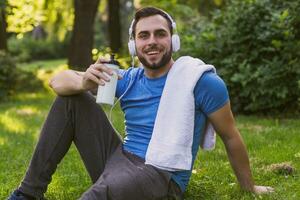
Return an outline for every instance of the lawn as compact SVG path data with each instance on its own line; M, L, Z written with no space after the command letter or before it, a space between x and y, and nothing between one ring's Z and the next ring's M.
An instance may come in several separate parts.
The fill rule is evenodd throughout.
M186 200L211 199L217 199L226 200L234 199L238 200L243 199L266 199L295 200L300 199L300 179L299 175L300 163L300 119L286 119L252 116L237 116L237 125L243 137L248 150L255 182L261 185L268 185L274 187L276 192L270 195L257 196L240 190L229 164L223 144L218 137L216 149L210 152L199 151L197 159L195 164L191 181L185 196ZM0 103L0 199L5 199L14 188L17 187L25 172L39 135L39 131L50 107L55 95L48 90L43 90L33 93L21 93L13 97L8 101ZM82 162L74 146L72 146L70 150L58 168L55 174L46 194L47 199L51 200L71 200L79 198L82 193L92 184L85 170ZM59 61L37 62L29 65L29 70L37 70L38 77L46 82L54 70L65 68L64 59ZM119 107L114 109L113 118L114 124L119 132L124 132L123 118ZM28 66L27 63L19 66L24 67Z

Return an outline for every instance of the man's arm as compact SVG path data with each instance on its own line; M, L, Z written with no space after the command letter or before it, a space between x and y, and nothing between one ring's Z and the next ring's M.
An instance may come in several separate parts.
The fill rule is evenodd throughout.
M90 65L90 67L84 72L77 71L73 70L67 70L60 72L54 76L52 78L49 82L49 85L53 90L56 94L64 96L65 95L69 95L76 94L80 93L84 91L92 91L97 89L98 85L105 85L105 82L107 82L111 79L106 75L113 75L113 70L105 66L103 63L108 61L104 59L99 59L95 64ZM121 79L120 75L118 78Z
M82 87L82 81L84 72L82 72L71 70L65 70L61 72L60 72L52 77L49 82L49 85L53 90L56 94L61 95L70 95L80 93L84 91Z
M224 143L228 156L230 162L235 174L242 189L253 192L258 194L271 192L274 190L271 187L259 186L254 185L251 173L248 155L245 146L238 130L235 125L234 118L230 106L229 102L220 109L216 111L209 115L209 119L212 124Z

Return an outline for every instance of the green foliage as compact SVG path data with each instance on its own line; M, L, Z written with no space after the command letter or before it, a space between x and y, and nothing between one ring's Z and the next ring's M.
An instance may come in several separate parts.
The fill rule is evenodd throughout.
M182 3L178 1L180 0L163 0L159 1L155 0L141 0L141 5L144 6L154 6L162 9L168 12L176 22L176 23L179 28L183 26L188 22L191 20L191 16L193 16L193 17L197 15L197 10L187 5L186 6L186 2Z
M299 111L300 106L298 100L300 96L300 88L298 83L300 79L300 31L299 27L300 23L300 2L295 0L287 2L276 0L246 1L232 0L223 11L215 11L211 23L203 18L200 20L192 19L190 23L192 26L185 27L186 33L183 37L183 47L182 54L190 54L194 56L200 57L216 66L220 74L225 80L228 86L231 97L231 101L236 111L246 112L295 111Z
M2 51L0 51L0 100L4 99L7 96L13 93L13 91L16 85L16 77L17 73L16 72L16 66L14 61L9 55Z
M22 34L26 32L30 31L37 25L45 20L45 18L43 14L42 5L43 7L43 1L27 0L17 0L19 1L12 0L8 0L7 14L8 32L14 32L20 34L19 37L22 37Z
M42 0L38 1L32 0L7 0L7 31L10 32L16 33L18 38L19 39L23 38L24 34L31 31L40 24L47 29L48 38L52 39L56 39L60 41L64 40L68 33L72 28L74 17L73 1L51 0Z
M0 100L3 100L12 95L16 94L17 92L24 91L34 91L38 90L43 87L42 86L42 82L36 78L36 76L35 72L31 71L26 71L16 66L15 61L11 56L2 51L0 51Z
M43 12L45 19L44 23L50 39L57 39L61 41L65 40L65 38L72 29L72 27L74 19L74 14L73 1L53 0L44 0L44 7Z
M8 48L12 55L16 57L19 62L27 62L33 60L52 59L66 57L67 53L67 41L61 42L55 39L50 40L37 40L29 36L27 36L19 40L13 37L11 37L8 41Z

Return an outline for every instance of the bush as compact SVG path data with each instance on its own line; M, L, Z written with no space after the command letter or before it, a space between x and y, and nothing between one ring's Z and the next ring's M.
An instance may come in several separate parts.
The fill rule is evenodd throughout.
M16 85L16 81L17 73L16 68L17 70L15 63L13 59L3 51L0 51L0 99L4 99L5 98L9 95L12 94L14 89Z
M26 71L18 68L15 63L15 59L14 59L9 55L3 51L0 51L0 100L3 100L19 91L28 91L30 92L38 90L44 87L41 81L37 79L35 73L30 71Z
M66 42L61 42L57 40L54 39L42 40L41 39L37 40L33 38L30 36L25 36L24 38L20 39L18 39L14 37L9 38L8 43L8 48L12 56L16 57L17 61L20 62L28 62L33 60L54 59L66 57L67 53L67 46Z
M300 75L300 2L296 0L287 1L273 0L259 0L245 1L233 0L228 3L226 8L221 11L214 12L212 21L201 20L194 24L189 34L183 38L183 43L190 46L182 52L185 53L191 51L194 56L200 57L216 66L220 74L227 84L231 97L231 101L233 106L236 111L245 112L281 112L286 110L299 112L300 108L299 102L300 94L300 87L299 87Z

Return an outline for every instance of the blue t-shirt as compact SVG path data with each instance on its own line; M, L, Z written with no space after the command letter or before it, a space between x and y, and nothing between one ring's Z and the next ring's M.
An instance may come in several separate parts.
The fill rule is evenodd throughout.
M125 130L126 136L124 140L123 148L127 151L131 152L144 159L151 138L159 103L166 80L167 74L157 78L149 78L145 76L143 68L130 68L127 70L120 70L119 73L124 77L118 81L116 95L117 98L123 95L120 101L121 107L125 116ZM225 84L221 78L216 74L212 72L205 72L198 81L194 89L195 103L195 119L193 143L192 148L193 164L197 154L208 115L224 106L229 100L228 92ZM182 191L185 191L191 176L191 170L180 171L172 172L172 178L180 187ZM189 80L182 80L183 82Z

